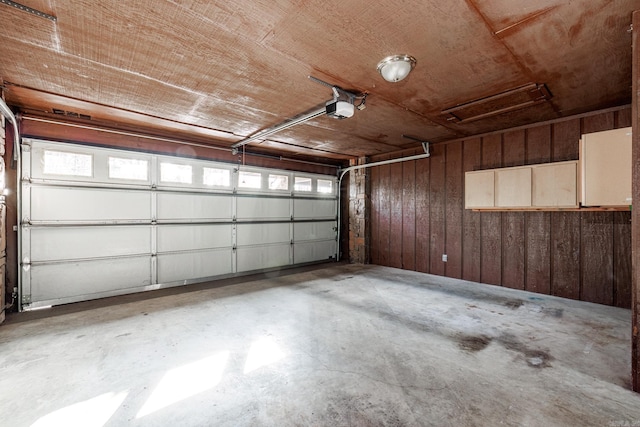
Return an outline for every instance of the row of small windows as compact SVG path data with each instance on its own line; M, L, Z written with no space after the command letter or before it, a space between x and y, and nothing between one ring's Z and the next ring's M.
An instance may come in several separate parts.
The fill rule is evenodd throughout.
M240 171L238 187L243 188L258 189L262 189L262 174L258 172ZM289 175L268 174L268 190L289 190ZM296 176L294 179L294 191L309 192L313 191L312 183L313 179L309 177L304 177ZM317 179L316 182L317 187L316 190L319 193L332 193L333 189L333 183L331 180Z
M47 174L86 177L91 177L93 173L92 166L92 155L86 154L45 150L43 172ZM113 157L108 157L108 178L115 179L147 181L149 176L149 160L140 159ZM160 181L164 183L193 184L193 169L191 165L160 162ZM203 166L202 184L208 186L231 187L231 170ZM262 173L249 171L239 171L238 182L238 187L248 189L263 189ZM289 191L289 175L268 174L267 189ZM294 191L307 192L313 191L313 178L308 177L294 176ZM333 180L316 179L316 192L329 194L333 192Z

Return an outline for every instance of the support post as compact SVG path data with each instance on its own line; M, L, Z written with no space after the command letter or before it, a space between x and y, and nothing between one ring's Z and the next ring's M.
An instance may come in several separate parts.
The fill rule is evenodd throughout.
M370 226L369 218L370 210L370 182L369 175L370 169L363 168L351 171L351 176L349 182L349 262L354 263L365 264L369 263L369 256L370 238L369 240ZM357 165L361 165L365 164L367 160L364 156L357 160Z

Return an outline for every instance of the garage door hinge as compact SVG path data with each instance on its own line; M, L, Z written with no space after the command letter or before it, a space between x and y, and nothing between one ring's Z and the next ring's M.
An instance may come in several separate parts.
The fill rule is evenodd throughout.
M237 246L234 244L232 247L232 251L236 252L235 251L237 250Z
M151 225L157 225L157 220L156 218L152 218L151 221Z
M31 304L31 295L22 295L22 303L23 305L27 304Z

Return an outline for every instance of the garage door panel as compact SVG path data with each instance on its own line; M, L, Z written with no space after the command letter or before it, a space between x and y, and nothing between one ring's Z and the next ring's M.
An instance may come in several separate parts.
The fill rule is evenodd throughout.
M331 219L336 217L336 204L338 202L334 199L294 199L294 219Z
M223 249L195 252L189 252L173 254L164 254L158 255L158 283L166 283L212 277L232 273L232 251L230 247L229 249Z
M237 227L237 246L258 245L280 243L290 243L290 223L282 223L270 224L266 223L264 224L239 224Z
M306 223L294 223L294 242L331 239L335 237L336 233L336 222L310 222Z
M138 288L150 285L151 257L124 258L115 260L98 260L69 263L38 265L32 265L29 270L31 291L31 300L36 301L43 301L60 300L59 304L67 299L78 301L94 298L96 294L107 294L132 288Z
M69 188L59 187L32 187L31 192L31 220L38 221L75 222L86 221L106 221L151 220L151 195L147 192L109 189Z
M128 226L124 227L114 226L108 227L90 226L83 227L31 228L31 261L43 261L106 257L140 254L151 254L151 226Z
M237 218L240 220L276 220L274 219L288 220L291 218L290 205L290 200L286 198L268 198L255 196L257 197L238 197L237 202Z
M237 267L239 272L258 270L266 268L285 266L290 264L290 244L287 244L237 248Z
M232 197L229 195L215 195L204 193L189 193L185 194L175 193L159 193L157 197L157 210L158 220L221 220L225 219L229 220L232 216Z
M330 240L332 241L295 243L294 245L294 264L326 260L336 256L336 244L335 240Z
M158 252L166 252L192 250L209 249L227 247L232 247L233 243L232 236L232 225L228 224L208 224L206 225L159 225L157 231L158 235L157 240Z
M172 285L184 284L232 274L283 267L296 263L326 260L335 253L336 193L326 193L326 182L336 178L317 175L303 176L311 184L302 189L293 184L294 172L256 167L260 188L241 186L239 174L233 172L235 166L227 163L134 152L115 148L97 147L25 138L24 142L32 147L24 152L24 175L33 178L22 183L23 194L20 217L30 220L19 228L22 241L20 259L25 261L25 268L20 268L21 280L20 310L46 305L79 301Z

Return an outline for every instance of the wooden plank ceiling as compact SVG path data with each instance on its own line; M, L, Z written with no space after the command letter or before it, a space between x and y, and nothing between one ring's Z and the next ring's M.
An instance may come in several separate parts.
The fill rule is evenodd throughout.
M91 117L82 120L95 124L114 123L118 125L227 147L258 131L278 124L331 99L331 89L307 79L311 75L347 90L368 94L366 108L345 121L322 116L268 137L268 141L251 143L246 149L284 155L321 157L337 160L374 155L417 145L402 134L437 142L623 104L631 101L631 11L640 8L640 0L539 0L534 2L506 0L417 0L374 2L344 0L337 2L294 0L238 0L231 2L201 0L126 2L111 0L21 0L24 5L56 17L55 22L0 3L0 73L8 103L27 112L43 115L78 113ZM532 83L544 84L552 96L548 101L475 120L454 121L442 110L498 94ZM376 71L377 62L390 54L414 55L418 63L407 79L397 83L386 83Z

